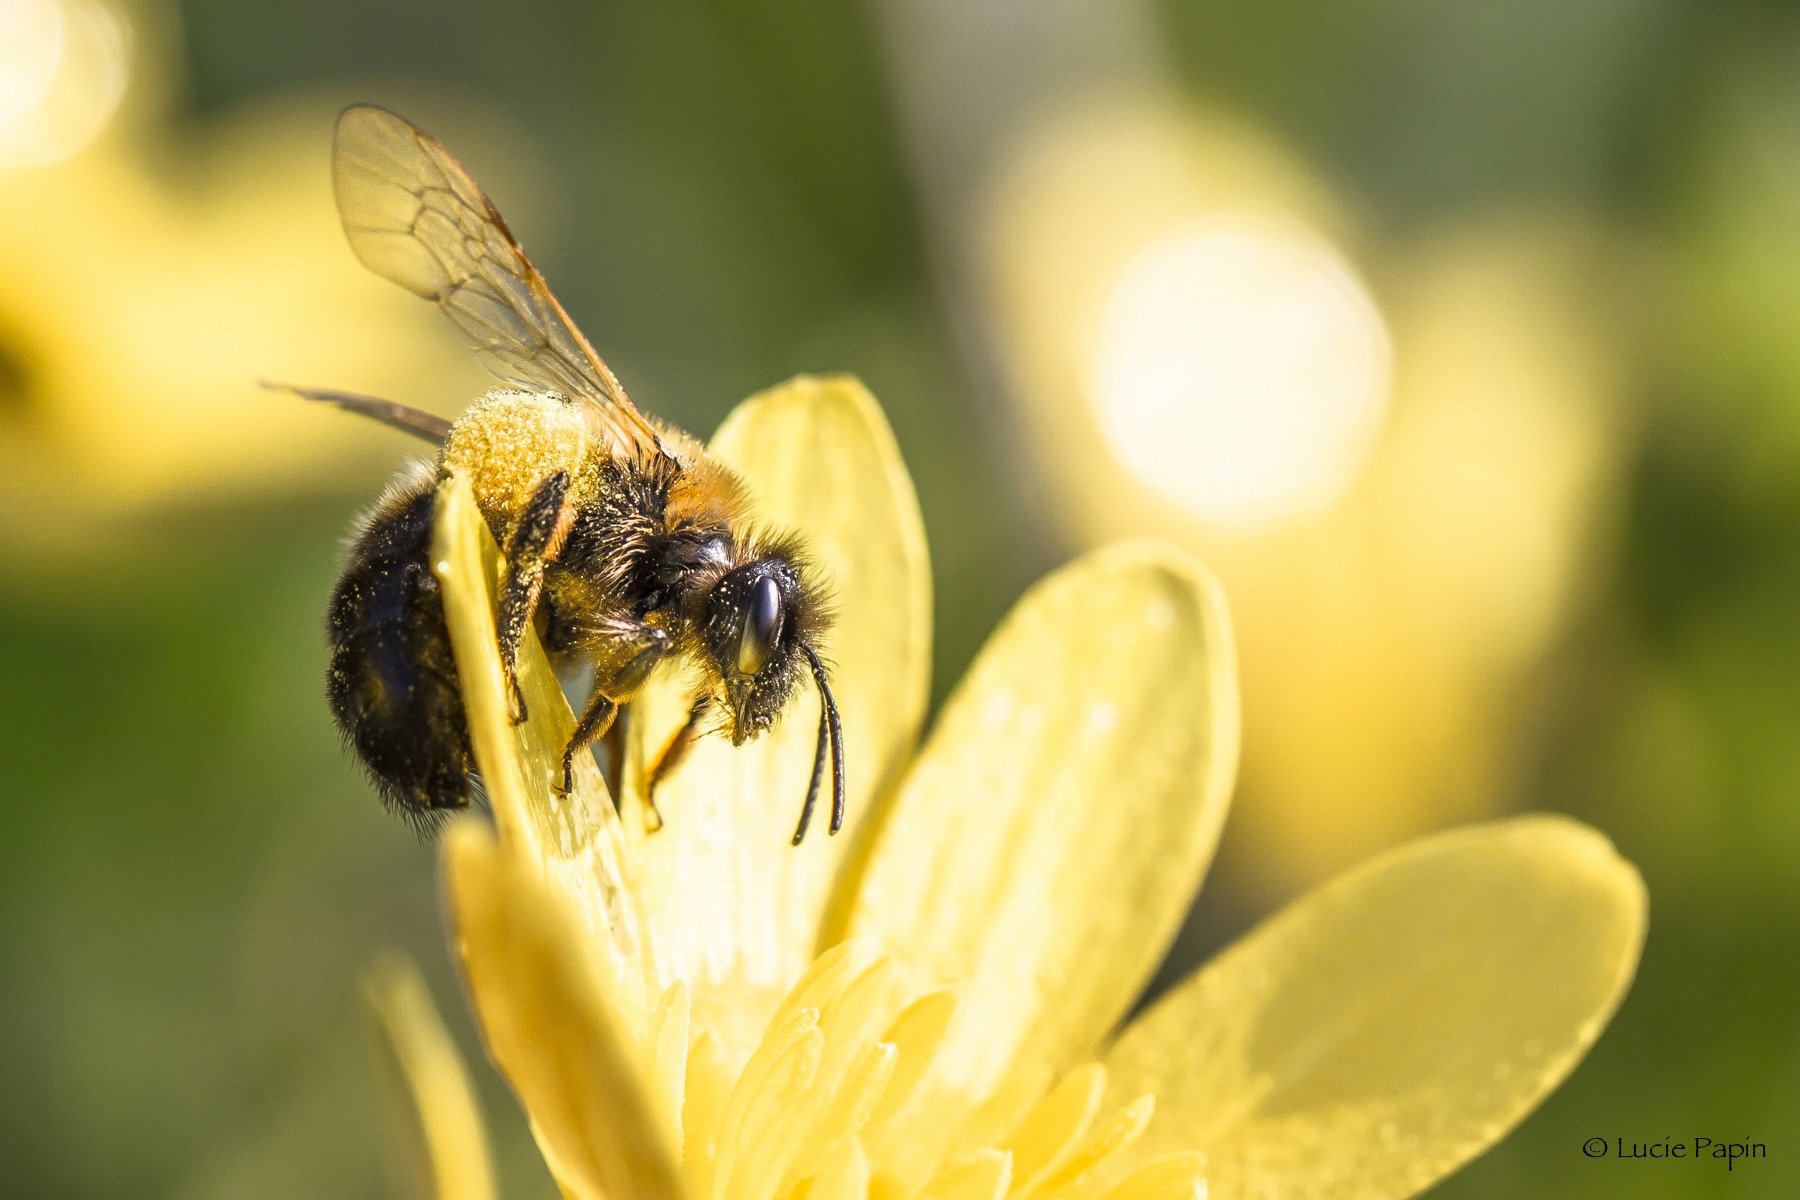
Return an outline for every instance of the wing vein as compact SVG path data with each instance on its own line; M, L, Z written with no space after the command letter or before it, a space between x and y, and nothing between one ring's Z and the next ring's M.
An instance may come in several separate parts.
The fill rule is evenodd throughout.
M483 191L439 142L396 115L374 106L356 105L340 114L334 148L334 184L340 217L352 249L365 267L437 305L491 371L503 380L528 389L554 392L582 408L596 434L618 452L645 456L663 451L656 429L631 403L615 376L571 321Z

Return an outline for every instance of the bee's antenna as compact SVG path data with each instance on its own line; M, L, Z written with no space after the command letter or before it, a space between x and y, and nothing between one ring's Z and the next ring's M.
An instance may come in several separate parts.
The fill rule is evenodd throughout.
M792 844L798 847L804 839L822 782L827 752L829 748L833 769L833 794L832 815L828 832L834 836L841 828L845 813L845 787L841 722L837 706L830 690L826 671L816 652L804 644L800 647L809 661L822 702L821 716L813 769L802 811Z
M813 767L801 815L792 842L795 847L801 844L809 825L824 773L828 748L828 715L822 706Z
M260 386L268 390L288 392L311 401L331 404L343 410L363 416L441 446L448 437L453 423L434 414L382 399L355 393L303 387L269 380L259 380Z

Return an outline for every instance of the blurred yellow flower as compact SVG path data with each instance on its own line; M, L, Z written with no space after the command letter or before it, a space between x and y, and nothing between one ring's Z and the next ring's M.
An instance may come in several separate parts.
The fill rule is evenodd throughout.
M369 1001L389 1033L393 1061L410 1095L432 1099L417 1112L416 1142L425 1149L428 1162L433 1165L439 1200L482 1200L495 1194L487 1141L467 1073L415 967L404 959L386 956L371 968L366 990Z
M981 251L993 335L1019 409L1017 431L1046 477L1053 514L1079 545L1150 533L1190 549L1216 570L1239 610L1246 726L1243 799L1236 817L1252 881L1283 897L1419 832L1500 810L1534 672L1581 592L1624 443L1616 406L1618 364L1594 280L1605 277L1606 240L1577 221L1506 217L1372 254L1326 186L1258 128L1166 99L1112 96L1059 114L1017 145L988 198ZM1351 262L1378 270L1366 284Z
M149 171L137 140L110 136L62 162L0 169L0 535L59 544L129 507L157 499L231 496L251 489L319 485L391 456L395 436L257 389L262 376L328 384L429 401L434 392L468 394L480 375L468 356L452 352L434 313L360 269L341 240L326 173L329 109L306 103L234 117L195 137L180 157L165 148L159 158L181 169Z
M793 712L773 735L742 749L709 745L658 794L668 826L647 836L633 767L620 821L590 760L567 798L549 786L572 717L536 644L521 658L532 721L508 723L489 596L499 558L461 479L441 489L433 552L494 825L463 817L448 830L443 856L456 945L489 1054L515 1088L562 1193L573 1198L1129 1198L1413 1195L1494 1142L1565 1076L1603 1027L1633 974L1646 916L1640 879L1595 832L1560 818L1530 818L1433 837L1375 861L1294 904L1116 1032L1166 949L1214 850L1234 777L1238 718L1232 642L1219 589L1195 563L1153 543L1114 546L1077 561L1034 587L995 634L916 755L928 647L926 553L912 490L878 407L852 380L802 378L741 405L712 446L748 479L767 519L804 530L840 591L836 658L852 782L851 836L786 845L810 761L812 711ZM382 1011L415 1095L439 1196L485 1197L489 1168L469 1162L467 1087L417 990L389 985ZM659 742L681 715L665 695L637 727L635 756Z

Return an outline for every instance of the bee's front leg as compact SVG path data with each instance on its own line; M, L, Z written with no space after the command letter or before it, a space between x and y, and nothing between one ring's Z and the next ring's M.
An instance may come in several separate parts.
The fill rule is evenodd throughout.
M604 737L607 750L607 769L605 773L605 781L616 811L621 811L625 763L628 749L627 745L632 714L631 704L627 703L620 707Z
M642 623L622 639L618 654L611 660L618 664L604 675L596 677L594 689L563 752L562 792L566 794L572 787L572 765L575 755L584 750L609 729L619 709L640 690L654 669L673 649L673 640L665 630Z
M516 725L525 721L528 713L517 678L517 651L541 595L546 567L560 556L577 512L568 502L569 472L560 470L545 478L535 489L506 548L507 569L501 595L498 629L498 645L508 692L509 715Z
M644 778L644 796L654 823L653 829L660 829L663 823L661 814L655 803L654 794L658 783L675 769L685 757L699 734L701 723L711 703L710 695L702 694L692 702L686 721L662 749Z
M572 770L574 757L611 728L620 706L597 686L589 698L563 751L560 793L567 795L572 789ZM615 807L619 800L614 796Z

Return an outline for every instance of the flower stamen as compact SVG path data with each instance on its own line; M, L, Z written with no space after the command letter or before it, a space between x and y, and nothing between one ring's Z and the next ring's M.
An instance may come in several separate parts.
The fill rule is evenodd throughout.
M716 1034L702 1030L684 1055L676 1038L687 1034L686 991L670 988L649 1023L655 1045L645 1044L659 1095L682 1119L675 1133L692 1195L707 1200L903 1200L907 1197L1056 1200L1100 1200L1122 1152L1138 1140L1154 1112L1154 1097L1145 1096L1101 1121L1107 1074L1097 1063L1078 1066L1046 1093L1049 1070L1021 1072L986 1106L946 1101L941 1090L923 1087L957 1013L957 989L940 988L906 1001L895 962L846 942L819 956L780 1003L743 1067L732 1080ZM973 1134L981 1141L948 1154L921 1149L958 1143ZM684 1066L687 1102L681 1110L674 1075ZM1167 1173L1145 1178L1161 1189Z

